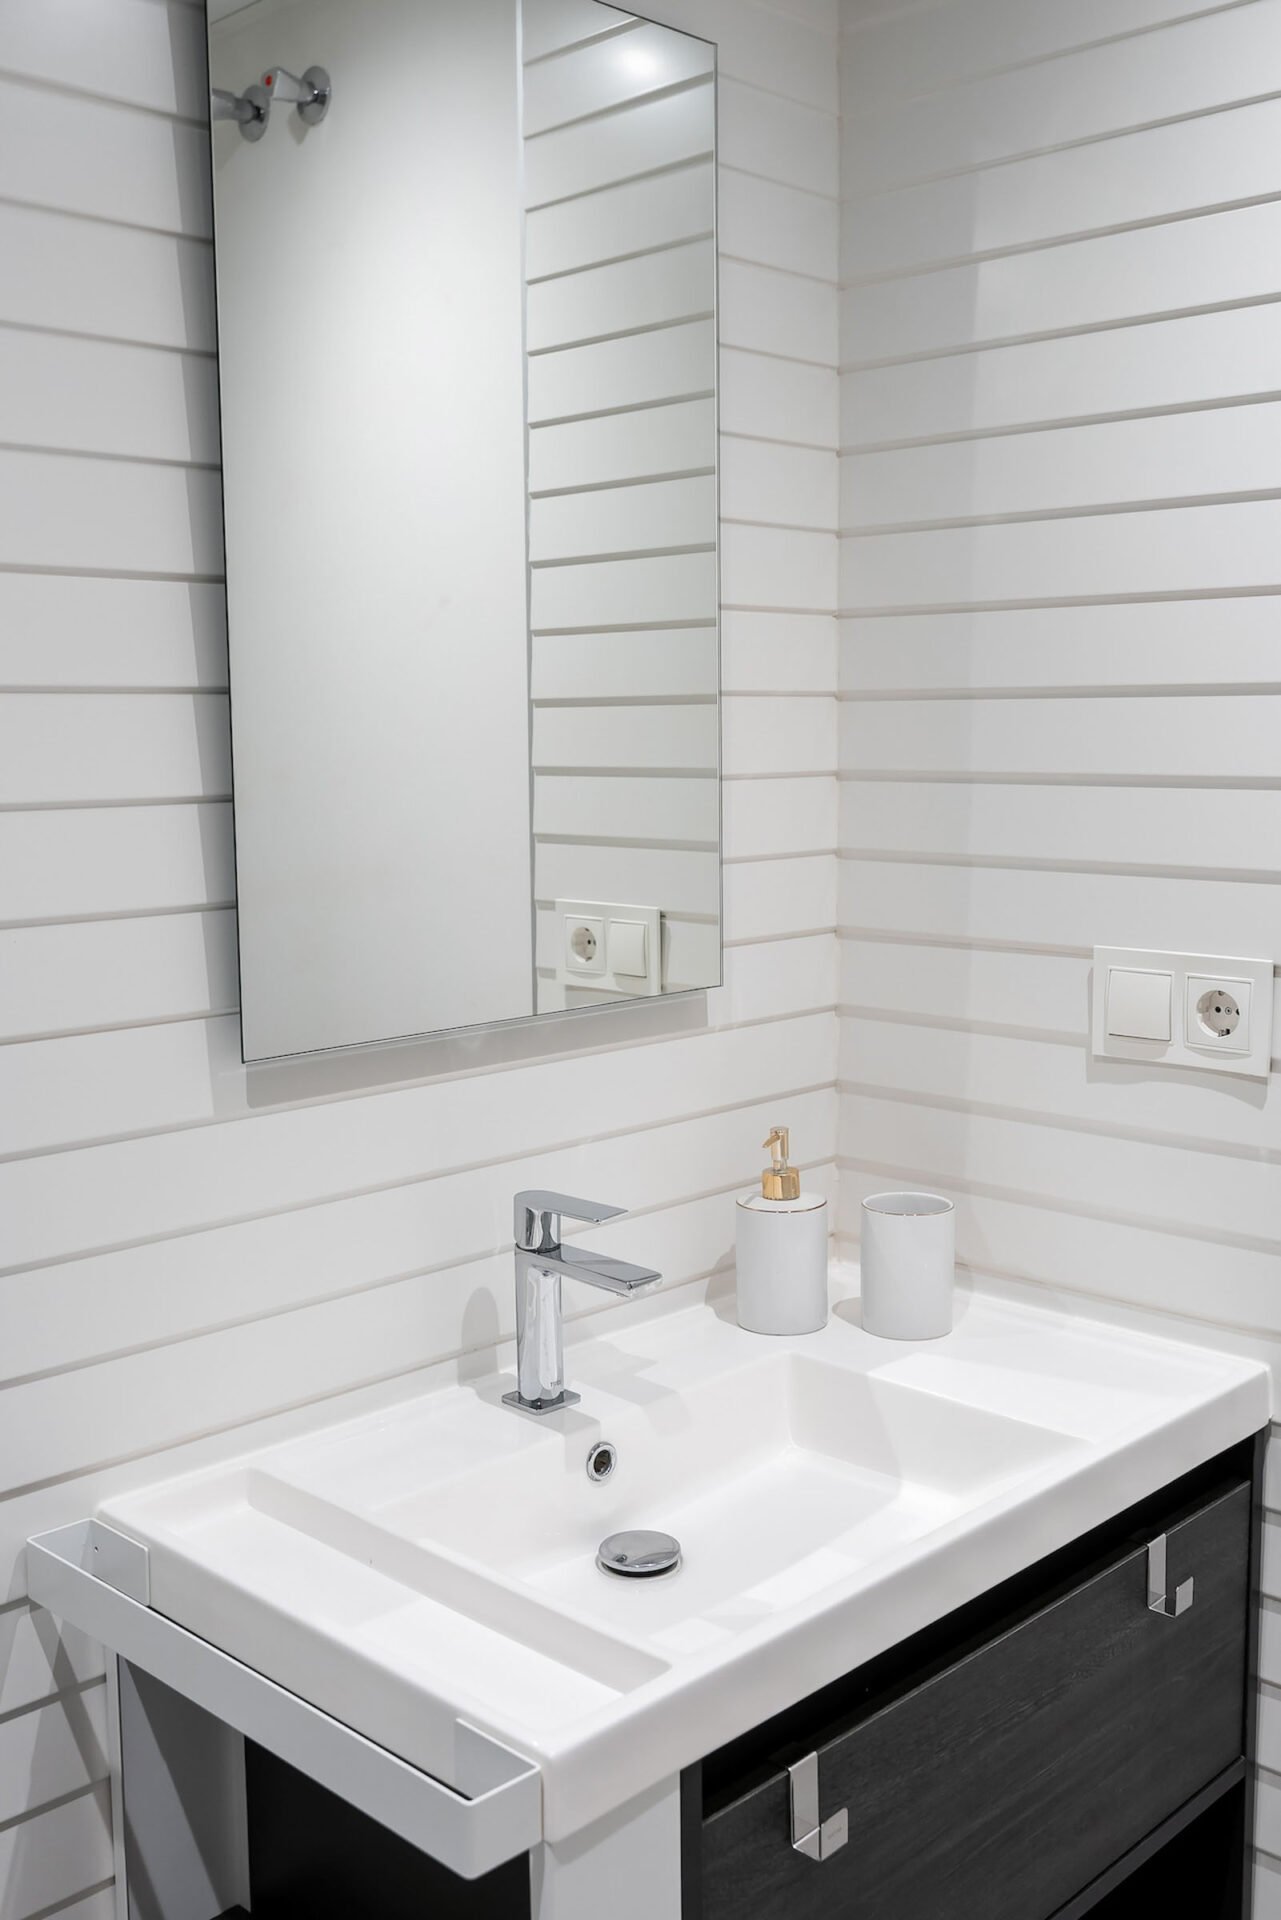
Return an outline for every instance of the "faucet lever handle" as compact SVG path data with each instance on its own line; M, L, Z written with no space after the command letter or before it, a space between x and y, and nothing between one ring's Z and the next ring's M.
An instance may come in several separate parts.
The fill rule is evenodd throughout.
M592 1224L599 1224L623 1215L627 1209L581 1199L549 1190L529 1190L516 1193L514 1200L514 1234L516 1246L523 1251L551 1253L559 1248L561 1241L561 1216Z

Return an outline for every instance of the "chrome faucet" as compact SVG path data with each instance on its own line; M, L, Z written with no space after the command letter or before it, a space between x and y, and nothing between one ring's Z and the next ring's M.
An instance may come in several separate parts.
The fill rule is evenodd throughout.
M561 1244L561 1216L595 1224L623 1216L626 1210L546 1191L520 1191L514 1199L515 1267L518 1389L503 1396L505 1403L530 1413L545 1414L579 1402L580 1396L564 1387L561 1279L566 1274L612 1293L626 1297L655 1285L662 1274L627 1262Z

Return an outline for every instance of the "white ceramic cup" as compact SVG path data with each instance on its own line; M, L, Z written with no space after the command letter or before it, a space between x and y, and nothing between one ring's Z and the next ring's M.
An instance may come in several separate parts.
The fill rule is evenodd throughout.
M861 1279L862 1319L865 1331L883 1338L916 1341L942 1337L951 1331L953 1322L955 1211L953 1203L939 1196L913 1192L889 1192L866 1197L862 1204Z

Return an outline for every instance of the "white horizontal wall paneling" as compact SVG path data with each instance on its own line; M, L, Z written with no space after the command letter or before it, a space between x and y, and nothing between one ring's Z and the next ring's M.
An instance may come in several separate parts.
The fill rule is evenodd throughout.
M1278 467L1273 419L1281 392L1281 178L1274 155L1281 7L1273 0L1207 6L1187 0L944 0L901 8L848 0L843 8L840 377L839 865L842 1235L856 1242L861 1197L890 1183L931 1186L956 1200L959 1261L970 1273L1188 1320L1196 1335L1280 1360L1277 1086L1093 1060L1088 1042L1091 954L1096 943L1281 958L1281 770L1277 756ZM1281 1914L1281 1601L1266 1602L1258 1843L1261 1911ZM1281 1516L1276 1445L1268 1504Z
M202 7L168 0L13 0L0 14L0 803L0 1296L6 1332L0 1394L0 1904L7 1920L61 1912L99 1920L113 1910L100 1655L22 1601L25 1535L84 1513L105 1493L327 1415L329 1397L410 1391L418 1368L459 1352L484 1372L511 1331L510 1193L531 1183L604 1194L633 1209L610 1243L683 1285L722 1274L732 1253L734 1195L751 1182L767 1123L790 1119L811 1180L833 1194L837 1119L837 19L833 0L664 0L659 16L714 41L721 74L720 182L713 181L707 45L672 52L684 68L582 117L612 39L658 50L656 30L583 0L530 0L524 38L538 131L528 140L534 733L539 887L589 879L595 892L654 884L650 862L678 863L665 960L674 987L716 976L718 788L715 446L719 331L724 489L742 541L724 546L726 733L724 985L700 999L387 1062L386 1078L246 1077L239 1051ZM538 913L538 963L547 969L555 929ZM721 194L718 312L713 187Z

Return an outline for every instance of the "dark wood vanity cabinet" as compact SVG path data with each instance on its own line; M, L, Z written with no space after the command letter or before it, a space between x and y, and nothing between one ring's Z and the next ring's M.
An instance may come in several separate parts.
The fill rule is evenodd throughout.
M1073 1920L1097 1908L1101 1919L1166 1909L1186 1920L1238 1920L1248 1911L1245 1834L1248 1820L1257 1505L1253 1448L1239 1449L704 1762L684 1778L686 1862L683 1920ZM848 1841L819 1862L793 1847L789 1767L817 1752L821 1816L847 1809ZM1167 1543L1168 1595L1192 1578L1192 1603L1175 1616L1149 1606L1149 1542L1163 1534Z
M1085 1920L1248 1920L1262 1438L1247 1442L686 1770L682 1778L682 1920ZM522 1857L476 1882L460 1880L270 1755L248 1750L249 1843L254 1920L418 1920L529 1920L529 1863ZM789 1768L816 1755L821 1816L847 1811L848 1839L819 1861L793 1847ZM1168 1613L1149 1605L1149 1543L1165 1538ZM1176 1590L1192 1580L1191 1604L1174 1612Z

